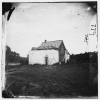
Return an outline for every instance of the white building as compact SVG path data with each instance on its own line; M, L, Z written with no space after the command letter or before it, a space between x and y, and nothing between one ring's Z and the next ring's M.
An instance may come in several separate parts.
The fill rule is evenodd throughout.
M31 51L29 53L29 64L42 64L51 65L57 63L63 63L61 62L67 63L67 62L69 59L69 54L64 45L63 41L62 40L50 41L46 41L46 39L44 43L43 41L42 44L38 47L37 48L33 47Z

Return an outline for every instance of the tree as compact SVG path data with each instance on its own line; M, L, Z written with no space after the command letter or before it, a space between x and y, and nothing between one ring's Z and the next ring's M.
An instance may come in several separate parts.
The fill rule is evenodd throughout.
M9 46L6 46L6 57L5 55L6 59L6 63L12 62L11 63L13 62L14 63L19 63L20 61L20 57L18 53L11 51L11 50Z
M6 62L7 64L10 60L11 50L9 46L6 46L6 52L5 59L6 57Z

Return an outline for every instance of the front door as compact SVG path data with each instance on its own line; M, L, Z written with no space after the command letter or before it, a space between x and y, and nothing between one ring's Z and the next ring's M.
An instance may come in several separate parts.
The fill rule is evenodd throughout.
M48 65L48 57L45 57L45 64Z

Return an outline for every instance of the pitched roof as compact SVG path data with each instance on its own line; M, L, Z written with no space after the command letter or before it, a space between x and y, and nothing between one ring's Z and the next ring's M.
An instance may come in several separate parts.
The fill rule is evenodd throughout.
M55 41L50 41L42 42L42 43L37 49L37 50L41 50L52 49L58 49L62 42L62 40L57 40Z
M63 41L61 40L58 40L54 41L50 41L42 42L40 46L34 49L31 50L41 50L54 49L58 49Z
M32 47L31 51L32 50L36 50L38 48L36 47Z

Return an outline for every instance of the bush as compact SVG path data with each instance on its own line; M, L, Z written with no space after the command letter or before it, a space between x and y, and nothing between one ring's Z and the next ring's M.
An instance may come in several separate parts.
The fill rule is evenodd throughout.
M58 61L57 63L52 64L56 66L59 65L60 65Z
M35 66L41 66L41 64L35 63L37 64L32 64Z
M28 58L23 58L25 57L21 58L20 57L20 62L23 66L24 65L28 64Z

